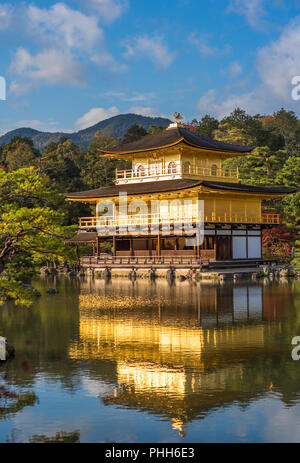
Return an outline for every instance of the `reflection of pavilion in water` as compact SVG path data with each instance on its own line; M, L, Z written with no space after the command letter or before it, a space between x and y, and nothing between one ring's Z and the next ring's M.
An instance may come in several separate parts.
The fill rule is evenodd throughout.
M248 402L259 390L264 393L270 385L266 372L261 371L264 381L254 375L249 377L250 364L265 356L265 330L279 330L278 324L264 324L264 298L269 289L257 284L241 285L194 285L187 282L171 288L165 284L158 284L151 288L149 284L142 282L129 287L128 282L113 282L115 292L121 300L126 297L135 297L141 294L146 298L151 297L154 305L149 309L138 308L126 313L104 314L98 309L88 309L84 307L84 297L81 301L80 312L80 340L72 344L68 355L73 358L89 358L108 359L116 362L118 386L113 394L103 399L105 404L116 404L162 414L169 417L173 427L182 435L184 424L208 410L233 401ZM106 290L102 280L98 285L102 297ZM108 294L112 294L111 286Z

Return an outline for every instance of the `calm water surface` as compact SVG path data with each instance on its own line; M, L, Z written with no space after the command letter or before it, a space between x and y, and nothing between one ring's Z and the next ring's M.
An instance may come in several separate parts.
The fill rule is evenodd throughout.
M291 359L291 339L300 335L300 282L268 282L231 284L178 282L172 285L163 279L152 283L147 280L139 280L133 283L126 279L112 281L62 278L41 280L33 282L42 294L31 309L15 308L12 303L0 308L0 335L5 335L16 348L16 357L0 367L0 388L20 395L19 402L12 398L0 399L0 442L28 442L53 440L90 442L267 442L300 441L300 363ZM59 291L59 295L46 295L46 289L55 286Z

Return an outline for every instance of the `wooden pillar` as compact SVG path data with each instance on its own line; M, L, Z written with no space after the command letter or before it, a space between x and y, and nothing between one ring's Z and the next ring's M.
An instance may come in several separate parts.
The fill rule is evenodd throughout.
M219 235L215 235L214 238L214 250L215 260L217 260L217 236Z
M116 256L116 238L114 234L113 237L113 256Z
M198 230L197 233L197 257L200 258L200 238Z
M98 258L99 257L101 252L100 243L100 238L98 235L97 240L97 251L96 249L97 253Z
M134 239L130 238L130 256L133 256L133 240Z
M217 222L215 221L217 221L216 214L216 201L214 198L213 203L213 221Z
M157 256L159 257L161 253L160 250L161 245L160 234L158 234L157 245Z

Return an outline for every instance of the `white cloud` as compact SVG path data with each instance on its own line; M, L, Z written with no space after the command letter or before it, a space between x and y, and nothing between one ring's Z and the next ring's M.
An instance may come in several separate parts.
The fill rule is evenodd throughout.
M211 89L202 95L197 104L198 109L201 111L207 111L207 108L211 106L214 102L216 98L216 90L212 89Z
M16 122L15 127L18 128L23 127L27 127L38 130L43 131L52 132L57 130L58 124L57 122L53 121L44 122L39 120L21 120Z
M13 11L14 21L18 22L18 29L25 36L33 36L39 48L35 55L23 47L18 48L13 58L10 69L13 74L10 92L16 94L24 94L34 87L44 84L55 85L65 83L82 86L85 82L85 66L91 62L108 72L118 73L126 70L127 66L121 63L117 63L115 59L108 51L103 31L98 25L98 15L87 15L79 11L72 9L63 3L56 3L49 8L39 8L33 5L23 5L12 10L0 6L0 28L1 26L1 14Z
M261 28L266 25L266 21L265 21L264 17L266 13L263 6L264 0L231 0L228 8L226 12L232 12L239 15L244 16L249 25L254 28Z
M6 129L0 128L0 136L1 136L8 132L9 131L14 130L12 129Z
M208 45L204 40L198 37L193 33L189 35L188 40L192 45L196 47L197 51L199 52L202 57L206 57L210 56L214 54L215 50L212 46Z
M119 18L123 12L127 10L128 6L127 0L84 0L84 4L89 7L97 11L104 20L108 22L112 22Z
M15 72L16 74L26 78L27 82L22 81L21 84L15 81L14 82L9 91L14 91L23 86L34 86L38 84L49 84L54 85L60 83L65 83L77 85L84 85L85 81L82 66L80 63L74 61L72 56L55 49L44 50L34 56L30 54L25 48L19 48L16 52L14 59L11 65L11 71Z
M223 48L219 48L209 44L208 42L208 38L203 36L198 36L194 33L191 33L188 37L188 42L195 48L202 58L206 58L213 57L217 55L227 54L230 53L231 49L230 45L225 44Z
M164 117L159 113L158 113L156 109L150 107L132 106L129 110L130 113L132 113L144 116L153 117Z
M256 63L258 75L258 82L255 87L241 94L228 94L211 90L202 96L197 104L198 110L202 113L208 112L217 116L221 117L231 112L235 107L239 106L246 110L251 114L261 113L261 114L273 112L281 107L285 107L299 113L300 107L298 102L293 101L291 96L292 86L291 82L293 77L300 74L300 15L284 28L278 39L271 42L266 46L258 50L257 55Z
M14 80L10 82L10 85L8 91L9 94L14 94L19 96L24 94L31 90L32 87L34 86L32 82L24 82L16 80Z
M128 69L127 65L126 65L122 63L117 63L115 59L110 53L105 50L96 53L91 56L91 61L99 67L101 67L107 71L114 73L124 72Z
M158 68L167 69L171 65L175 57L175 53L171 52L168 47L164 42L162 36L156 36L150 37L145 35L134 38L130 41L124 42L126 49L124 56L128 58L135 57L142 57L146 56L157 65Z
M107 394L111 394L113 391L113 386L109 384L107 384L99 380L94 380L89 378L85 376L83 376L81 380L82 388L86 391L88 396L95 397L97 398L102 397Z
M124 64L118 64L112 55L108 52L105 41L103 31L98 25L98 17L86 15L79 11L74 10L62 3L57 3L49 9L41 9L31 5L28 9L28 16L31 29L35 36L40 36L43 43L56 43L56 47L65 49L69 52L74 50L84 52L85 56L98 66L115 73L128 69Z
M12 19L13 9L10 5L6 4L2 4L1 6L0 4L0 30L2 29L6 29L10 24Z
M78 11L72 9L62 3L56 3L48 9L41 9L32 5L28 7L27 15L30 29L31 28L34 35L42 36L43 40L48 39L52 42L63 44L70 48L85 49L90 48L98 44L102 45L103 39L103 32L97 23L97 18L93 16L88 16Z
M242 72L242 68L238 61L235 61L231 63L225 72L230 77L235 78L239 76Z
M254 114L259 112L257 105L257 100L255 97L255 93L251 92L240 95L219 96L215 90L211 89L203 95L199 100L197 104L197 108L201 116L208 114L221 119L231 113L235 108L240 107L246 110L250 113Z
M137 94L130 97L128 96L127 98L125 95L124 100L126 101L130 101L132 102L137 101L135 102L142 101L146 101L150 96L143 94Z
M100 107L91 109L81 117L76 120L74 126L77 130L81 130L92 126L101 121L120 114L119 109L115 106L107 108ZM153 117L165 117L156 110L150 107L133 106L129 108L128 112L144 116Z
M258 55L258 69L260 77L264 85L278 97L290 101L291 83L292 78L300 73L300 16L297 16L283 31L278 40L271 42L271 44L259 50Z
M146 101L155 98L155 93L152 92L148 93L140 94L142 93L136 93L136 92L131 95L127 95L127 94L123 92L110 91L105 93L105 96L110 98L114 98L118 99L122 101L133 102L137 102Z
M81 130L89 127L92 126L101 121L117 115L121 113L120 112L119 109L115 106L113 106L106 109L101 107L96 108L92 108L86 113L81 117L76 120L74 126L77 130Z

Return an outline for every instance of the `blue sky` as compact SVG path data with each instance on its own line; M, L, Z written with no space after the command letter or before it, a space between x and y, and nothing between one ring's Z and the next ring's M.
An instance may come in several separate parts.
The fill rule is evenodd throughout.
M291 98L292 78L300 74L300 0L163 0L81 0L58 2L37 0L31 1L0 2L0 76L5 77L7 84L7 99L0 102L0 133L23 126L52 131L62 130L67 131L79 130L116 114L131 112L152 116L161 115L169 117L176 111L181 112L187 121L208 114L221 118L239 105L250 113L271 113L283 106L300 114L300 102Z

